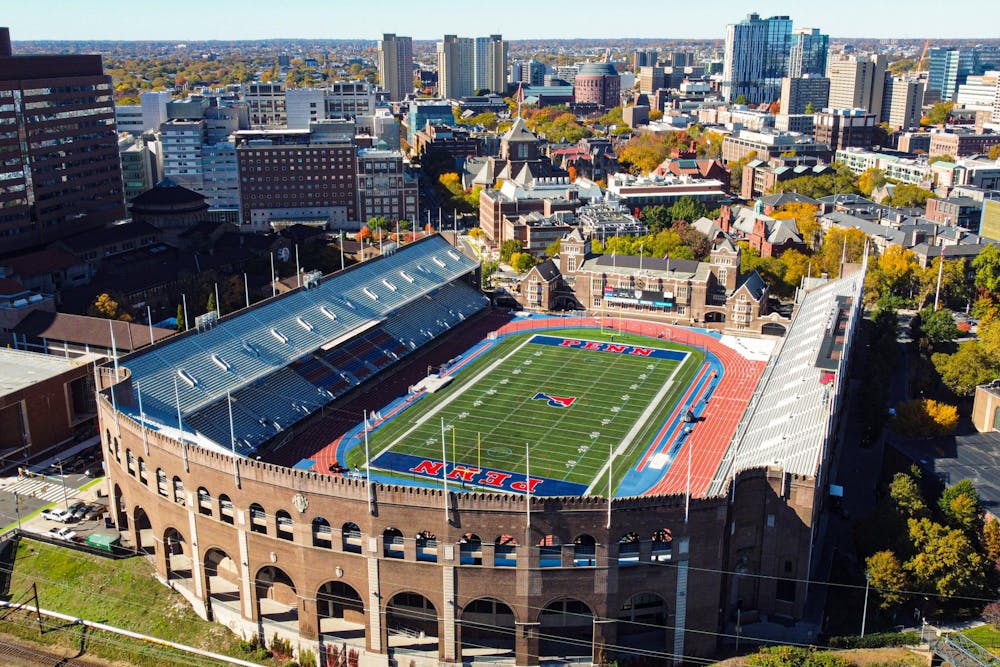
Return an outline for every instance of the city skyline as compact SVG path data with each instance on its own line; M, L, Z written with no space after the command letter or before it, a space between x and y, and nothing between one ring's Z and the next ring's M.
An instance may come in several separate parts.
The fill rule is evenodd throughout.
M44 12L31 3L5 7L5 18L15 41L48 40L172 40L339 39L378 39L383 32L393 32L420 40L440 39L442 34L478 35L502 32L508 40L553 39L723 39L726 25L742 20L748 13L790 16L796 27L816 27L836 38L871 38L994 39L1000 36L983 34L984 22L971 19L979 13L987 17L994 7L988 0L964 0L948 5L955 10L945 13L932 0L912 0L904 13L894 4L883 5L847 0L832 13L826 5L809 5L787 0L760 1L752 5L725 0L710 5L641 7L641 13L607 12L607 6L594 0L581 0L570 6L512 0L499 12L490 12L489 20L482 20L481 15L440 0L417 4L389 1L374 15L361 6L350 7L313 0L299 0L293 12L268 12L254 6L255 18L241 23L232 19L245 5L229 0L207 3L177 0L171 13L155 12L121 0L104 1L102 11L94 12L92 6L70 0L50 0ZM120 21L108 21L109 14L133 17L136 30L127 31ZM594 21L565 19L593 15ZM200 18L191 22L192 11Z

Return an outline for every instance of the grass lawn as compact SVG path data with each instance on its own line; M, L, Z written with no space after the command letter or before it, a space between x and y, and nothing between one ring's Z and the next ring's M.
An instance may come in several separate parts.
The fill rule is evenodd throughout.
M31 597L31 583L37 584L40 607L215 652L252 660L240 647L240 639L223 626L201 620L182 597L158 582L148 561L141 558L114 561L22 538L17 549L8 597L11 602L22 602ZM110 634L87 630L85 654L135 665L216 665L215 661ZM80 648L82 627L43 617L47 630L40 637L34 615L24 610L7 615L0 624L0 632L44 644Z
M996 654L1000 656L1000 630L988 623L983 625L978 626L961 631L961 633L973 641Z
M611 449L618 451L614 467L616 483L635 463L699 370L705 355L698 351L662 340L583 329L540 332L506 338L460 373L450 386L417 402L369 436L374 467L404 473L408 459L395 459L392 454L434 461L447 457L449 471L455 464L506 472L523 481L527 446L530 450L531 479L544 478L542 483L566 482L580 493L596 480L594 493L607 493L606 466ZM606 342L657 349L653 357L546 345L540 337ZM363 464L363 452L355 449L347 462ZM547 397L565 398L564 404ZM442 453L442 417L445 431ZM669 390L660 393L669 380Z

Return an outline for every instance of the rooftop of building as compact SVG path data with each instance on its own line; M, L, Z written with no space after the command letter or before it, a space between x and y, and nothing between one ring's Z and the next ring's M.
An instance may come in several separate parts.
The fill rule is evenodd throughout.
M21 391L33 385L60 375L70 370L91 364L102 358L97 355L87 355L71 359L39 353L0 348L0 397Z
M615 67L612 63L602 62L590 62L582 64L577 73L577 77L596 76L617 76L619 75Z
M20 335L38 339L58 340L80 345L108 349L117 348L120 353L126 353L150 344L150 341L157 342L174 334L174 330L148 326L144 324L65 313L34 311L14 328L14 332ZM115 334L112 342L112 330Z

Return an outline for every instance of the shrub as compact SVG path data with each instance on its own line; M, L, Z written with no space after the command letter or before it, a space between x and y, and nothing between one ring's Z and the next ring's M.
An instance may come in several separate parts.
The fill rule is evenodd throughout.
M828 643L831 648L844 649L864 649L894 647L919 644L920 638L918 633L910 632L887 632L869 634L864 637L854 636L839 636L831 637Z

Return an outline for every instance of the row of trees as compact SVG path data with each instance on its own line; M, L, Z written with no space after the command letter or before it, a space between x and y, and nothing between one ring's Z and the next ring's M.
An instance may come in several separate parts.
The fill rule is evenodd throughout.
M698 157L717 159L721 157L722 136L715 132L703 130L700 126L695 125L687 129L661 134L644 133L631 138L618 152L619 162L622 168L636 174L645 174L651 172L674 151L685 151L694 149Z

